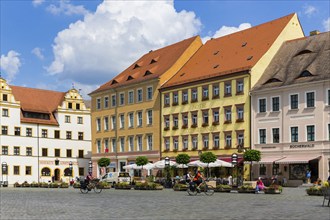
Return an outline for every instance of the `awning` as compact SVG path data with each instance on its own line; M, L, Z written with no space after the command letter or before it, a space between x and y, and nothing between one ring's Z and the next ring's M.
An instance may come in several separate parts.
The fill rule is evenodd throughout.
M294 164L303 163L307 163L311 160L318 159L322 156L316 155L291 155L284 157L284 158L277 161L274 163L281 164Z
M226 162L232 163L232 158L230 157L219 157L218 159L222 160ZM243 158L238 158L237 160L237 164L239 164L243 162Z
M261 160L257 163L262 164L273 164L273 162L275 162L284 158L283 156L264 156L266 157L261 157Z

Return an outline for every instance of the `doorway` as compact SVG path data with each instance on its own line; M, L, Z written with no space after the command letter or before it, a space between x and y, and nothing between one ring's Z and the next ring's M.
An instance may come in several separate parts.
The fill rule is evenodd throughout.
M319 167L318 168L319 161L320 160L317 159L309 161L309 168L311 172L311 183L312 183L316 182L319 176L319 171L318 173Z
M60 169L56 168L58 169L55 169L54 174L54 180L56 181L60 181Z

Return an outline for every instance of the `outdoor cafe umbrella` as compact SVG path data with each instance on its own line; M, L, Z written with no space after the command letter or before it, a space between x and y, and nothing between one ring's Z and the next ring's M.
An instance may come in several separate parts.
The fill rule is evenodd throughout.
M178 164L174 165L176 168L187 168L189 167L185 164Z
M204 163L199 160L193 161L189 163L188 162L188 166L201 167L205 167L203 168L208 167L233 167L233 165L231 163L227 162L217 159L216 161L208 164L209 163Z
M164 169L165 167L165 160L162 160L158 161L153 164L154 166L154 168ZM176 166L176 162L172 161L169 161L169 166Z
M136 166L133 167L133 169L140 170L145 169L146 170L150 170L156 167L154 167L154 164L150 163L146 163L148 164L141 166L137 166L135 163Z
M130 165L123 166L123 169L129 169L127 170L134 169L138 166L135 164L128 164Z

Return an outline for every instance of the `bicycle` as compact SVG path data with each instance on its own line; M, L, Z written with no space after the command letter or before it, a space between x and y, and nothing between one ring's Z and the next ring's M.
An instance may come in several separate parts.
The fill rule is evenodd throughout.
M187 193L192 196L192 195L195 196L199 193L203 192L208 196L212 196L214 193L214 187L210 185L207 184L207 180L206 182L203 178L201 185L200 186L200 190L198 190L196 184L194 183L188 183L188 186Z
M87 186L85 181L81 181L80 183L81 185L80 189L81 193L85 194L92 190L93 189L95 193L101 193L102 189L101 184L100 184L98 179L93 179L95 180L91 180Z

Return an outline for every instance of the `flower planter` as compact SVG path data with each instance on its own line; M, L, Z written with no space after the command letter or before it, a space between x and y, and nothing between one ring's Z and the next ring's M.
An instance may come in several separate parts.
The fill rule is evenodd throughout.
M240 189L239 188L238 193L255 193L255 190L245 189Z
M113 188L121 190L131 190L131 186L120 187L116 186ZM109 188L110 188L110 187L109 186Z
M311 190L307 189L306 191L309 196L323 196L323 194L321 190Z
M230 193L231 191L231 189L230 188L226 189L222 188L217 188L213 191L217 192Z
M264 192L266 194L281 194L282 192L282 190L276 189L265 189Z

